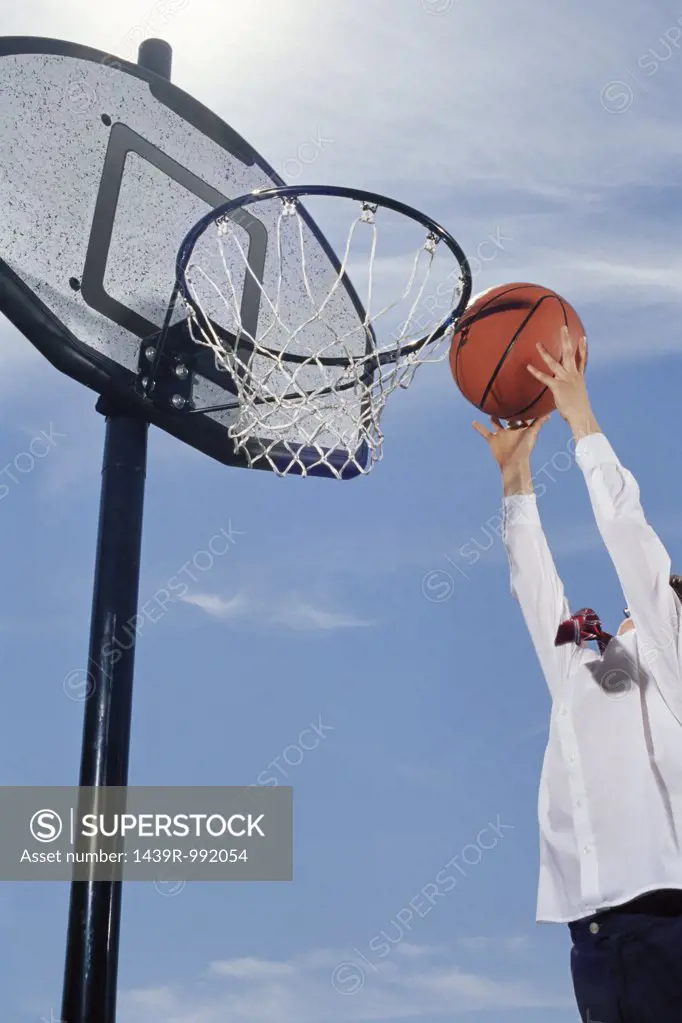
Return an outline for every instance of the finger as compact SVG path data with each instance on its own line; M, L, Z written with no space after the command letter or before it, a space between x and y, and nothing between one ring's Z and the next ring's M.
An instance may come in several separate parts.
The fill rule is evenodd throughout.
M556 382L556 378L540 371L530 364L528 364L526 368L534 377L542 382L551 389Z
M546 364L553 372L555 376L560 376L564 373L562 364L553 357L549 352L541 343L537 343L536 348Z
M475 421L471 424L474 428L484 440L489 441L495 436L481 424Z
M506 428L504 426L499 417L495 416L490 417L492 423L494 427L494 433L498 433Z
M568 326L562 327L562 339L561 343L562 349L561 363L566 373L566 379L570 376L574 376L576 372L580 373L580 353L580 343L574 345Z
M578 346L578 356L576 362L578 369L581 374L584 374L587 362L587 340L585 335L583 335L580 340Z

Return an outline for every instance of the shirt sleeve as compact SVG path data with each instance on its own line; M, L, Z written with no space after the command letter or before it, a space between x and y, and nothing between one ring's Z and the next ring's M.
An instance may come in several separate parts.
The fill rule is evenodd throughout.
M571 671L576 660L583 652L576 644L568 644L557 647L554 642L560 624L570 616L571 612L544 533L539 515L536 496L532 494L519 494L503 498L504 540L509 560L512 594L518 601L552 697L559 695L562 683Z
M664 546L646 519L640 501L639 487L632 473L623 467L604 434L593 434L581 439L576 446L576 459L584 475L597 524L620 581L637 633L637 643L640 654L670 709L682 722L682 676L680 638L680 614L682 606L670 584L671 560Z

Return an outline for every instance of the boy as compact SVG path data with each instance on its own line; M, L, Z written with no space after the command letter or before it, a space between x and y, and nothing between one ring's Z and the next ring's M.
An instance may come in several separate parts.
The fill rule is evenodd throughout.
M583 337L575 358L566 330L561 364L537 345L549 372L527 369L553 392L556 408L574 433L577 462L584 475L597 524L626 596L626 617L613 637L604 631L596 613L587 607L572 616L539 520L529 460L541 426L549 417L504 428L493 418L491 431L474 422L474 427L486 440L503 474L505 541L510 563L512 591L520 605L552 697L550 728L539 791L540 867L537 920L568 923L572 937L571 972L582 1021L593 1023L681 1023L682 1012L682 578L670 575L670 557L644 517L634 476L622 466L593 415L585 383L586 342ZM585 642L594 639L598 648L589 650Z

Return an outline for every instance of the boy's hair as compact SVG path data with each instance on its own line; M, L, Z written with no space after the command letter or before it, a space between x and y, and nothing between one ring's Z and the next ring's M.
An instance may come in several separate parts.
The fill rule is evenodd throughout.
M672 575L670 578L670 585L674 590L681 602L682 600L682 575Z

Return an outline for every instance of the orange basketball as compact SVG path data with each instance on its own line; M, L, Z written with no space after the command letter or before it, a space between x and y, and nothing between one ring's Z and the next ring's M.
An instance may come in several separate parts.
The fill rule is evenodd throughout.
M549 413L555 407L552 392L528 372L526 366L530 364L545 372L551 372L537 351L536 344L540 341L557 361L562 361L562 327L568 327L574 353L585 332L581 321L572 306L556 293L541 286L525 283L515 283L493 288L475 297L458 323L450 351L450 364L455 381L465 398L482 411L505 420L533 418Z

